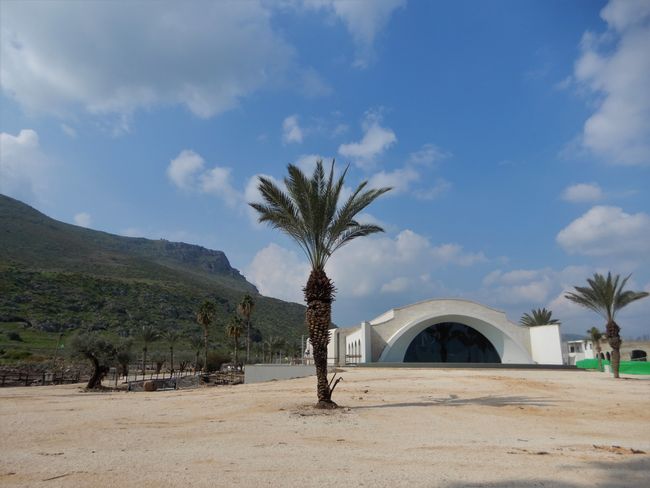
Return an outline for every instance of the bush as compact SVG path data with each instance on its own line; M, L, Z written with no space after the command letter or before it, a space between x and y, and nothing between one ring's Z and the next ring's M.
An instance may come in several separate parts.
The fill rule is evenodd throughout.
M21 350L11 350L4 353L3 359L17 361L25 359L31 357L32 355L31 351Z
M209 352L207 360L207 367L208 371L219 371L223 363L229 362L230 358L228 354L221 352L215 351L211 351L213 352Z
M15 341L24 342L22 338L18 332L12 331L7 333L7 336L10 340Z

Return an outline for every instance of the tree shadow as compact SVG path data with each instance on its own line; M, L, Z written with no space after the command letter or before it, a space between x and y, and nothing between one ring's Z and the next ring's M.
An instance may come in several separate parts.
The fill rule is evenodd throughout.
M598 461L584 463L590 467L594 467L603 473L601 477L598 472L590 476L589 483L593 486L600 486L610 488L638 488L642 486L647 486L647 482L650 476L650 456L642 455L631 460L623 459L619 461ZM469 483L465 481L461 482L453 482L444 486L448 488L524 488L543 487L566 488L585 488L583 483L566 482L548 478L539 478L535 479L506 479L501 481ZM575 467L579 472L583 472L586 466L582 465Z
M417 402L387 403L376 405L365 405L349 407L353 410L364 409L387 408L414 407L451 406L477 405L497 407L512 406L534 406L538 407L553 406L555 402L542 397L512 396L488 396L469 398L460 398L456 395L451 395L446 398L434 398Z

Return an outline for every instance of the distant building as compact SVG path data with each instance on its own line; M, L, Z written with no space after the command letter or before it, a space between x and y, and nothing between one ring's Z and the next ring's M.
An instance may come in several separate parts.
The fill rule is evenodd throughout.
M445 363L563 364L562 351L558 324L530 327L524 327L508 320L505 313L471 301L458 299L432 299L388 311L372 320L353 328L330 329L330 343L328 349L329 363L335 365L366 363L400 363L404 362L421 363ZM304 355L311 360L311 346L309 342Z
M593 344L591 340L584 339L582 340L574 340L563 342L563 355L564 363L570 365L575 365L577 361L580 361L584 359L592 359L596 358L596 353L594 350Z

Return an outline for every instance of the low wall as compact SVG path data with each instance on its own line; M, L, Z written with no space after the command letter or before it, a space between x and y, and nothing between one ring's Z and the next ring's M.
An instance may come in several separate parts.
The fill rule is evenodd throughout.
M311 376L316 374L315 365L283 365L277 364L259 365L245 365L244 384L256 383L275 380L283 380Z

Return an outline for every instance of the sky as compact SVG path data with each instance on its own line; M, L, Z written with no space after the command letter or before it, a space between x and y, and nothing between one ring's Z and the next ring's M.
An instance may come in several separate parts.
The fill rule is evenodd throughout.
M247 203L258 200L257 177L262 174L281 182L290 162L310 173L318 158L342 171L347 165L346 193L366 179L371 187L393 186L393 190L366 209L359 220L382 225L386 232L355 241L332 256L326 268L338 289L332 317L339 326L355 326L392 308L431 298L463 297L502 310L515 322L532 308L550 308L565 332L582 334L591 326L605 327L602 318L567 301L563 295L597 272L628 275L631 290L650 290L650 0L501 1L310 0L190 2L112 1L0 1L0 191L65 222L122 235L182 241L224 251L232 263L265 295L300 302L310 267L296 244L278 232L259 224ZM650 300L631 304L618 315L624 337L650 335Z

